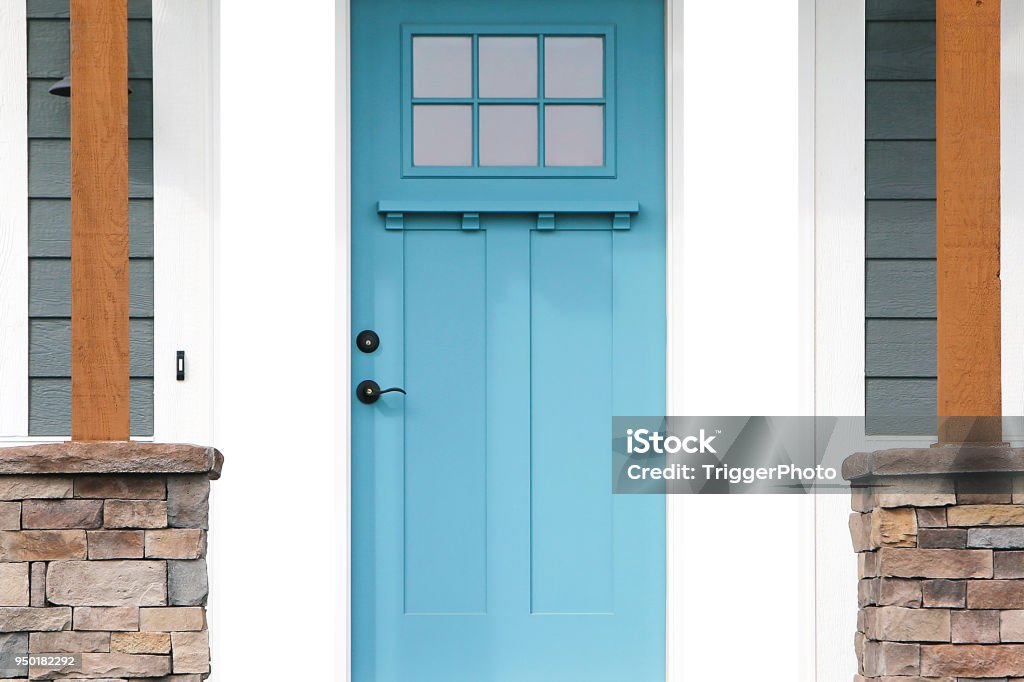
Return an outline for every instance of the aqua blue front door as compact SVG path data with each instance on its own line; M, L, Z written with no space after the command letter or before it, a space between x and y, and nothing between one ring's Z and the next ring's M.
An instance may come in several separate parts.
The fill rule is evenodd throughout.
M611 494L611 416L664 413L665 340L664 7L655 0L352 0L352 331L374 330L381 341L373 352L352 351L352 388L365 379L406 390L352 402L352 662L354 682L653 682L665 679L664 499Z

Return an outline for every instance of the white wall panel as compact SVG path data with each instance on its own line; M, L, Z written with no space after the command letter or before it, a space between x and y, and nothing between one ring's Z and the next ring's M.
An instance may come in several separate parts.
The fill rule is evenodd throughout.
M807 254L810 222L801 215L800 134L800 9L798 1L722 3L675 1L671 10L673 75L671 80L669 298L669 410L672 414L787 415L806 413L810 408L810 331L813 320L806 293L814 277ZM802 643L814 640L801 580L807 567L809 499L792 496L678 496L669 500L669 680L720 679L736 652L755 664L759 677L780 682L811 678Z
M27 87L26 4L19 0L8 0L0 4L0 437L25 437L28 432L28 193Z
M339 332L346 325L347 210L335 205L347 194L347 154L338 133L347 129L347 110L336 94L347 92L345 2L304 2L299 12L291 4L219 0L219 212L214 250L214 442L227 457L223 478L215 484L212 561L215 677L222 680L262 680L293 675L297 665L323 680L347 680L347 509L347 378L343 378L348 342ZM253 631L273 632L272 647L253 649Z

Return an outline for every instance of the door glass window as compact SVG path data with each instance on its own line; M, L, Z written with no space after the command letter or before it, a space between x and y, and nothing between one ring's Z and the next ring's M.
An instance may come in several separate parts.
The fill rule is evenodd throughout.
M537 64L537 37L501 37L479 37L479 76L480 98L535 98L537 94L538 71Z
M545 42L545 96L555 98L602 98L604 89L603 54L603 42L601 38L593 37L546 37Z
M554 166L599 166L603 164L603 107L594 105L551 105L547 107L545 121L545 151L547 164Z
M614 172L614 132L613 35L610 29L503 28L490 30L452 32L406 28L403 33L406 47L405 156L403 168L405 175L492 176L612 176Z
M536 105L481 105L479 109L479 154L480 166L536 166L538 157L538 109Z
M470 166L472 162L472 107L460 105L415 105L414 110L413 123L415 144L414 157L418 165L451 166Z
M413 39L413 84L414 96L418 98L468 98L472 96L472 41L469 37L447 36L424 36Z

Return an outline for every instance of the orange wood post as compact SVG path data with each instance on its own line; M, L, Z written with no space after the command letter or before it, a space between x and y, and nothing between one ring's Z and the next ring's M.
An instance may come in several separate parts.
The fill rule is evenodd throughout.
M71 203L72 425L73 440L128 440L130 435L129 410L129 328L127 22L127 0L71 0Z
M937 245L938 395L939 441L943 443L994 442L1001 441L1001 358L1000 263L1000 0L937 0Z

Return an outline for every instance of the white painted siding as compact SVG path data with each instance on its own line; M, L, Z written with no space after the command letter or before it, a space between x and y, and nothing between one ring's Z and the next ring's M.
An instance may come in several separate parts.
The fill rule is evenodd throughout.
M154 252L159 253L154 272L155 326L154 349L154 438L158 441L209 443L213 437L213 249L215 132L214 87L215 72L214 15L206 0L153 0L154 118L154 193L159 197L154 206ZM176 380L175 353L180 349L186 352L186 381Z
M347 92L346 2L303 3L302 9L243 0L221 0L219 7L219 209L214 246L214 442L226 455L224 477L215 484L211 557L215 675L220 680L263 680L277 672L286 677L296 669L295 656L315 660L312 676L327 680L347 680L348 498L347 420L349 387L347 365L347 208L336 206L348 186L346 134L349 110L336 94ZM272 649L253 652L252 628L274 630Z
M0 4L0 208L0 332L0 437L24 437L28 431L28 221L27 203L28 189L27 91L25 77L27 72L26 25L26 6L24 2L9 0Z
M1024 194L1019 190L1024 182L1024 0L1007 0L1002 3L1001 60L1002 71L1001 92L1001 178L1002 194L1001 203L1002 361L1002 386L1004 415L1024 415L1024 266ZM1004 437L1017 441L1024 440L1024 433L1005 433Z
M744 0L738 3L672 2L672 59L669 280L669 411L674 414L741 414L792 415L810 412L812 364L808 334L814 319L805 294L814 279L807 248L814 243L810 220L802 220L800 47L801 8L798 0L770 3ZM766 680L812 680L811 658L802 645L813 640L813 593L801 590L811 539L809 529L810 498L689 496L669 499L669 680L682 681L722 679L723 659L740 651ZM736 201L736 187L742 187L743 201Z

